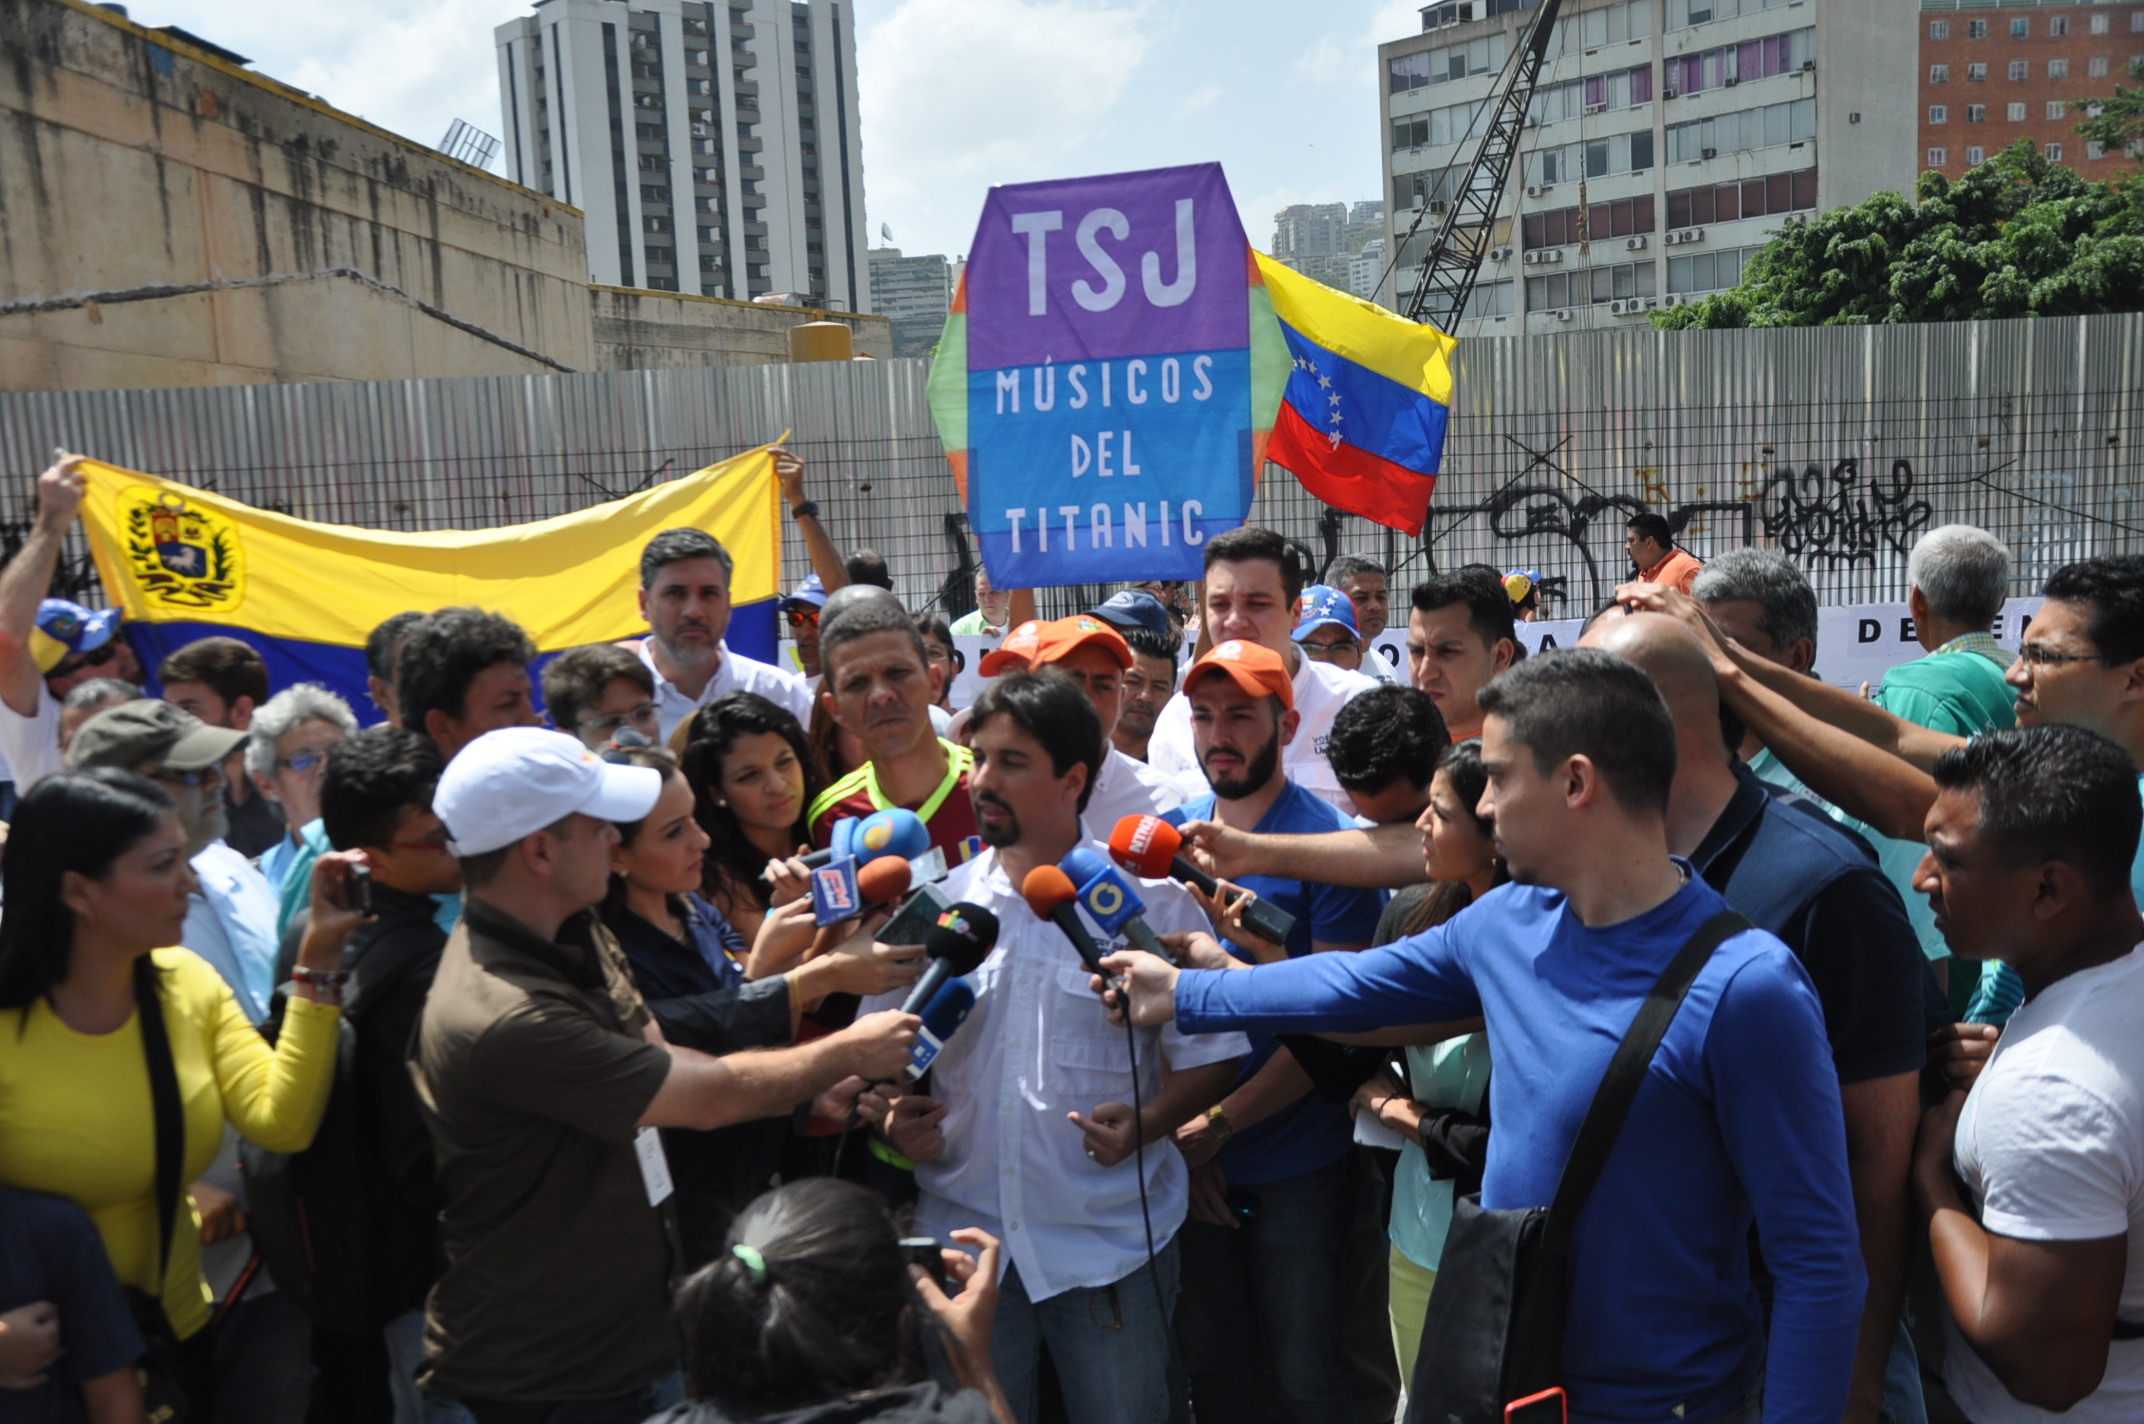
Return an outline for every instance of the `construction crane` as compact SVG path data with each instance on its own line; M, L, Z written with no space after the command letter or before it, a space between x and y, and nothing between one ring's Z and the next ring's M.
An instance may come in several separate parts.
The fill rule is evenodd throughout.
M1451 333L1463 314L1492 243L1494 223L1546 53L1563 0L1543 0L1525 42L1511 56L1489 101L1487 125L1463 180L1447 199L1435 237L1422 259L1407 316ZM1435 203L1427 198L1399 246L1403 250Z

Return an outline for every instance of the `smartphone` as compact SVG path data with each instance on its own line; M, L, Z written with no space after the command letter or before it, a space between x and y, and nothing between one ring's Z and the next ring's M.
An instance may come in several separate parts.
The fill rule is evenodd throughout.
M931 930L936 926L939 917L951 907L952 902L934 886L924 885L914 892L887 923L874 936L877 942L891 946L914 947L926 944Z
M909 1263L921 1267L934 1281L942 1291L950 1291L944 1260L939 1244L934 1238L902 1238L898 1244Z
M1568 1424L1567 1396L1562 1387L1553 1387L1507 1404L1504 1411L1506 1424Z
M351 868L349 885L351 907L357 914L368 917L375 914L372 880L368 866L356 865Z

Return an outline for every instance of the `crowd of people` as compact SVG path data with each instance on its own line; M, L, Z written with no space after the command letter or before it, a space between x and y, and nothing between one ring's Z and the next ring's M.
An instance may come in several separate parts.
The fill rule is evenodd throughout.
M50 1420L604 1424L883 1420L1330 1424L1504 1419L1521 1344L1484 1244L1514 1214L1541 1212L1557 1307L1526 1322L1558 1363L1512 1422L2118 1424L2144 1418L2143 1086L2144 558L2093 558L2057 570L2015 655L1992 636L2011 577L1999 539L1947 525L1914 546L1906 590L1924 654L1860 697L1818 679L1816 598L1792 560L1764 549L1693 559L1656 514L1629 520L1630 577L1570 650L1530 654L1517 633L1547 592L1538 571L1460 566L1406 590L1404 668L1365 653L1395 615L1385 565L1349 555L1312 577L1294 544L1254 526L1208 539L1199 581L1137 583L1057 620L978 575L976 611L954 621L903 607L878 555L839 555L791 455L777 469L814 570L782 603L794 669L730 649L730 552L701 530L663 531L640 554L640 638L540 656L524 629L478 607L405 612L372 633L365 708L314 682L280 686L245 639L205 637L145 668L117 614L45 597L83 492L71 459L39 478L37 521L0 576L0 742L14 785L0 884L0 1416ZM855 870L896 823L916 827L892 881ZM958 638L981 635L980 695L954 706Z

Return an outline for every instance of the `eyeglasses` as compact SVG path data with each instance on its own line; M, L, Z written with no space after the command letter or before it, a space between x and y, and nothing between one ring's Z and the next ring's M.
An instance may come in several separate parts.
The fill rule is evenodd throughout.
M2018 650L2018 657L2029 666L2036 668L2075 663L2104 662L2099 654L2080 654L2056 652L2041 644L2023 643Z
M165 784L190 788L197 788L210 784L220 773L216 767L186 770L168 767L153 767L145 773L150 779Z
M1351 639L1343 639L1329 642L1302 641L1297 646L1308 656L1321 660L1334 660L1346 654L1351 654L1357 652L1357 642Z
M576 724L576 730L585 734L592 733L608 739L622 727L630 725L639 730L656 725L659 720L658 711L654 702L650 701L639 704L627 711L584 720Z
M308 750L278 761L277 768L302 773L308 773L320 767L324 763L326 752Z
M792 609L786 611L786 617L791 627L816 627L820 620L820 614L816 611L811 611Z

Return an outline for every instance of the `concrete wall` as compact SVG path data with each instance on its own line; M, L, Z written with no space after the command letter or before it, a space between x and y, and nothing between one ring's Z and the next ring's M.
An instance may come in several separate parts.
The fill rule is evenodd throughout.
M0 0L0 209L0 389L69 389L505 374L588 368L595 364L581 213L331 109L314 98L77 0Z
M748 365L784 362L789 359L788 328L811 321L842 320L853 328L856 354L889 360L893 354L892 325L883 317L749 303L725 299L599 286L590 289L597 367L608 370L645 370L717 365Z
M1920 166L1918 111L1916 12L1904 3L1844 3L1828 0L1817 15L1818 209L1859 203L1881 190L1912 197Z

